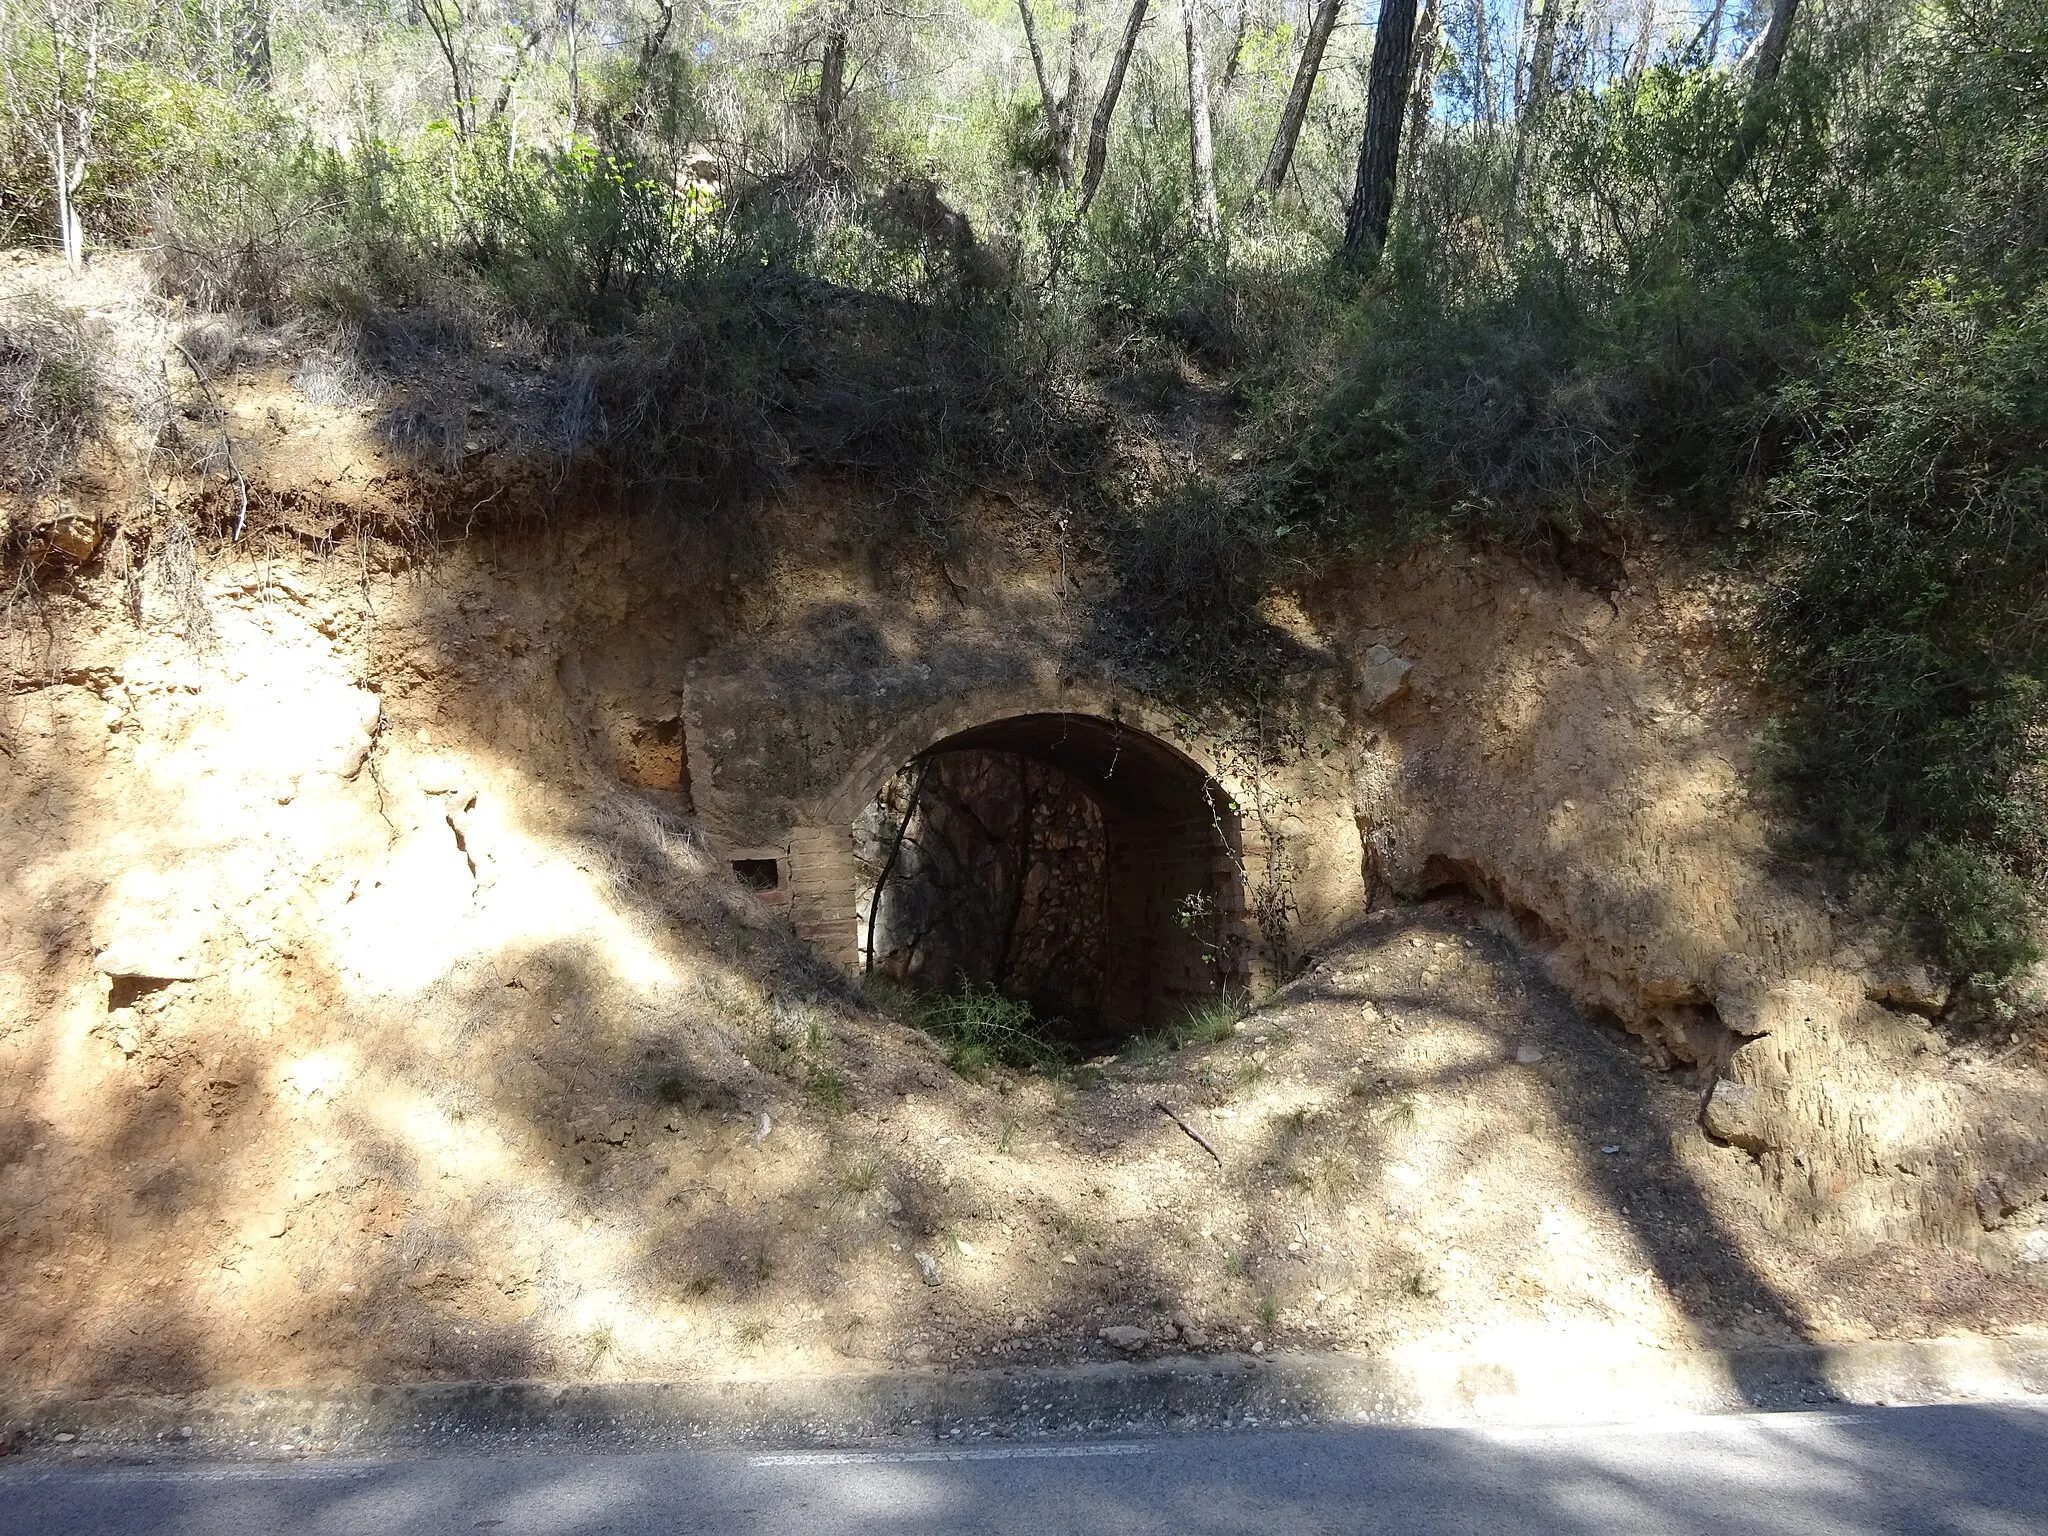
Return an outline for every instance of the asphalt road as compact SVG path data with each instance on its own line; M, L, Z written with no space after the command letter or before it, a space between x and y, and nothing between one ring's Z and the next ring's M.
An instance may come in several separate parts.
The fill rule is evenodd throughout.
M680 1536L684 1533L1144 1533L1255 1532L1267 1536L1328 1532L1527 1533L1957 1533L1968 1536L2048 1532L2048 1406L1961 1405L1702 1418L1647 1425L1535 1430L1359 1429L871 1451L765 1453L728 1450L642 1454L77 1467L19 1464L0 1472L0 1534L179 1533L341 1536L491 1531L503 1536Z

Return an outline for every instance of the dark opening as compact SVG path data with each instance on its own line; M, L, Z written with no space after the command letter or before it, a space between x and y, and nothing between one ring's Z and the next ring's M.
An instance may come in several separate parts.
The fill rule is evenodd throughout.
M109 978L110 986L107 1006L109 1011L134 1008L144 999L162 991L171 984L167 979L134 975L114 975Z
M780 883L779 861L771 858L747 858L730 861L732 872L741 884L754 891L771 891L777 889Z
M989 988L1030 1004L1043 1027L1083 1049L1106 1048L1129 1034L1169 1023L1208 996L1244 985L1247 960L1234 812L1196 764L1161 741L1110 721L1071 715L1035 715L994 722L936 743L897 773L855 825L855 844L863 875L859 941L865 967L927 994Z

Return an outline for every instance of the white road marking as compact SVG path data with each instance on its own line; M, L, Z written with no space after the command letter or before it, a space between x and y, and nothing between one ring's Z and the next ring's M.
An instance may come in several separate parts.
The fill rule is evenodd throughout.
M1143 1443L1107 1443L1096 1444L937 1449L921 1451L825 1452L803 1452L754 1456L748 1464L755 1467L794 1466L827 1466L876 1463L956 1462L1125 1456L1146 1454L1154 1447Z

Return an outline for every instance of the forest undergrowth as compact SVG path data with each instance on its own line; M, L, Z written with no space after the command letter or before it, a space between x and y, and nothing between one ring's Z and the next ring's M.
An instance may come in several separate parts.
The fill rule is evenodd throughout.
M917 16L850 4L682 12L670 4L257 7L152 20L111 0L69 0L3 15L10 106L0 150L0 240L143 250L165 296L320 350L336 387L390 395L483 358L526 379L523 447L576 484L726 532L800 473L847 476L903 515L903 536L942 544L966 491L1000 487L1071 520L1117 578L1102 633L1164 691L1230 708L1266 692L1285 662L1258 610L1267 590L1342 553L1393 558L1423 539L1515 546L1598 585L1652 532L1738 574L1755 601L1744 622L1780 702L1763 747L1797 857L1823 859L1966 986L1960 1018L1997 1021L2041 952L2048 846L2048 12L2034 0L1777 0L1773 3L1386 3L1342 28L1336 0L1297 16L1257 0L1150 15L969 4ZM0 334L0 436L22 495L59 485L97 419L83 331L54 315L14 315ZM461 432L409 408L383 428L428 473L451 473ZM1173 446L1184 469L1137 475L1118 442L1133 431ZM1382 238L1354 229L1373 177L1395 201Z

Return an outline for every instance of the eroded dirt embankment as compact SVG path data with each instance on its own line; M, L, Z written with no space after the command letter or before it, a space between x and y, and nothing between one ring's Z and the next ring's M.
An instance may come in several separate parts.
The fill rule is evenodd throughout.
M218 385L257 511L244 541L205 553L183 586L147 565L133 588L101 549L81 570L49 562L6 698L0 809L0 1362L18 1395L440 1376L623 1376L806 1371L1309 1341L1383 1347L1512 1335L1665 1345L2029 1327L2042 1321L2042 1073L2027 1051L1950 1046L1918 1016L1934 987L1882 965L1797 876L1774 867L1746 776L1758 711L1720 636L1727 594L1650 553L1611 597L1511 560L1428 551L1399 568L1338 571L1272 610L1312 659L1319 728L1307 759L1274 768L1270 815L1308 968L1227 1034L1177 1050L1146 1041L1072 1079L961 1079L735 879L701 808L769 783L796 799L837 782L868 727L945 692L1074 671L1089 654L1091 581L1020 507L977 505L948 563L889 559L844 491L813 487L787 505L744 595L618 518L588 516L426 548L381 540L414 493L357 410L318 406L290 368L257 362ZM163 512L118 498L73 502L106 531ZM1205 1132L1218 1161L1152 1107L1164 1098Z

